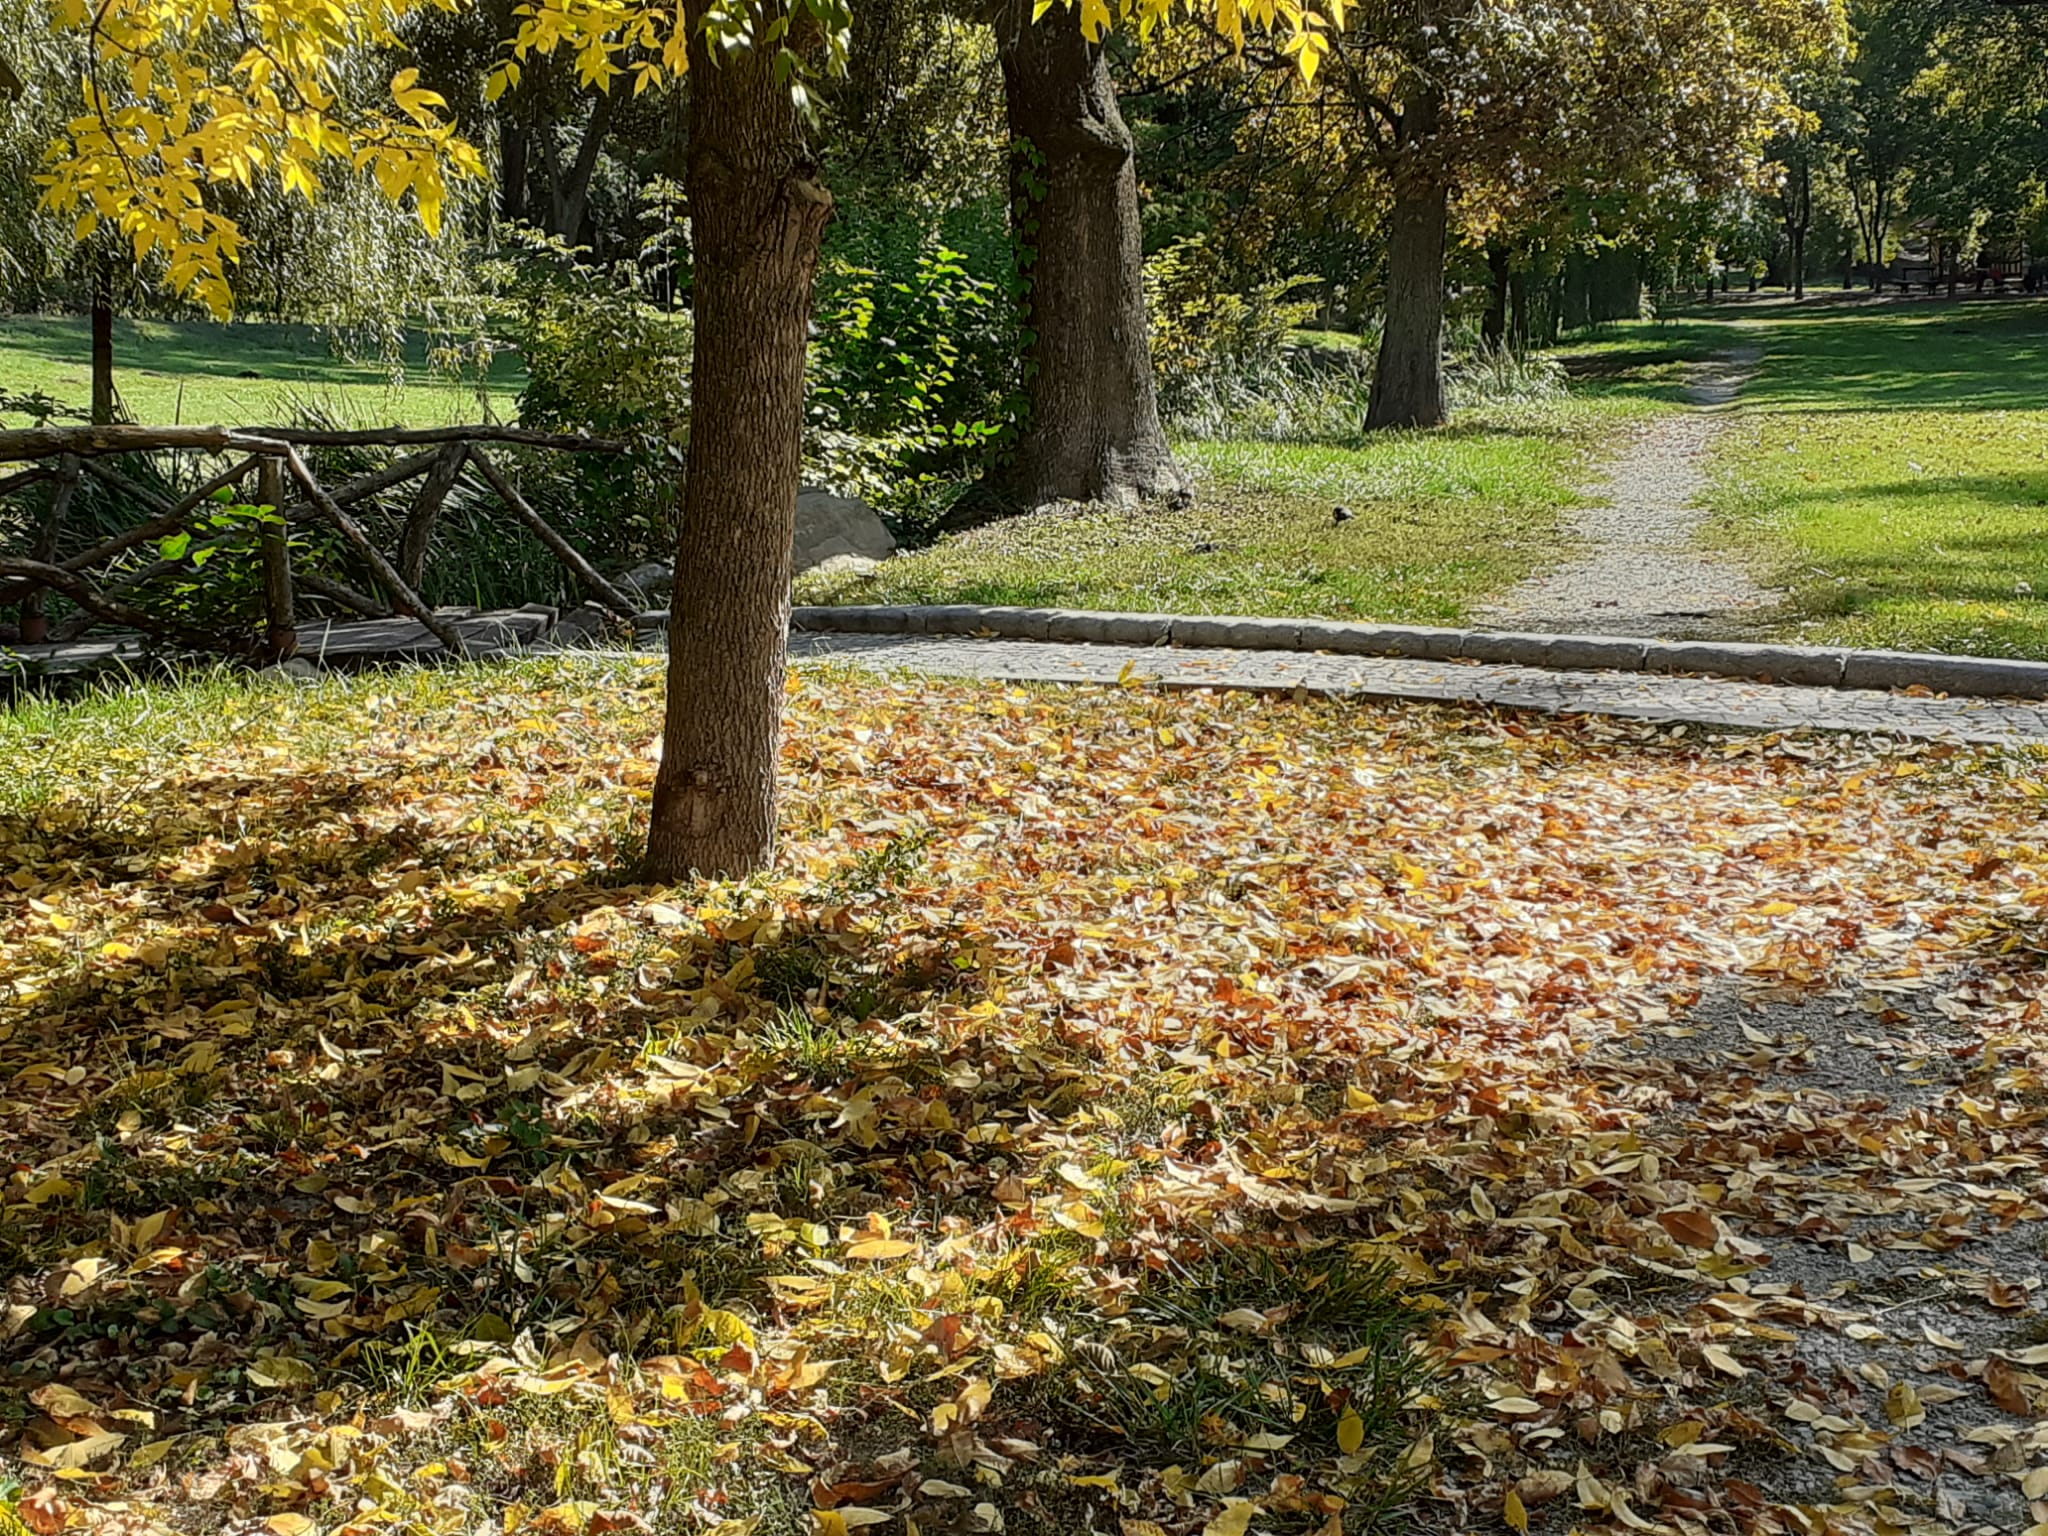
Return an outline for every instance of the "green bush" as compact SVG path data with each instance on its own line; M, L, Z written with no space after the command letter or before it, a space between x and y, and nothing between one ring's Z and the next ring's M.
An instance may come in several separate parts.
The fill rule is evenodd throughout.
M830 230L818 280L808 399L807 455L811 476L836 490L862 496L912 528L935 517L999 452L1017 416L1017 359L1022 348L1011 284L1011 261L1001 205L990 198L957 208L935 222L924 210L851 211Z
M1316 301L1295 296L1316 279L1298 276L1270 280L1243 294L1220 291L1216 282L1217 264L1202 235L1180 239L1146 262L1145 279L1153 358L1163 410L1171 417L1213 395L1219 380L1265 374L1284 362L1291 336L1317 313Z
M673 556L690 428L690 312L650 302L634 269L589 267L558 241L521 235L511 255L483 269L483 285L492 297L495 329L526 361L526 385L517 400L520 424L546 432L580 432L626 442L625 454L526 452L503 456L526 498L574 544L608 568ZM458 589L435 592L454 602L525 601L572 597L551 557L532 558L525 535L506 548L496 523L470 516L466 498L454 498L441 535L452 561L435 561ZM507 587L522 582L536 584L515 595ZM458 547L465 534L482 543Z

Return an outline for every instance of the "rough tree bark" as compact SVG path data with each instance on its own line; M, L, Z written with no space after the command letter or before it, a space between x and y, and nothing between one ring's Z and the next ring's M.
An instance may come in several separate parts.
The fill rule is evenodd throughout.
M1403 118L1401 155L1394 168L1395 201L1388 222L1389 258L1385 319L1366 424L1368 429L1440 426L1447 418L1443 371L1444 287L1449 198L1443 177L1425 158L1427 144L1437 131L1441 106L1433 89L1423 88Z
M1084 38L1078 9L1056 4L1034 23L1032 0L1005 0L995 19L1012 145L1011 180L1013 233L1026 284L1028 417L1008 490L1026 506L1061 500L1125 502L1186 493L1187 482L1173 461L1158 412L1142 281L1142 247L1133 138L1120 113L1104 49Z
M666 716L648 840L646 874L656 880L742 875L767 866L774 852L777 778L796 496L799 488L805 354L818 250L831 203L809 156L799 115L767 49L710 57L699 28L707 0L688 0L690 121L687 181L694 236L694 414L670 621ZM785 13L770 0L764 24Z
M91 319L91 344L90 367L91 393L90 411L92 425L107 425L116 421L117 399L113 376L113 276L108 264L100 263L95 267Z

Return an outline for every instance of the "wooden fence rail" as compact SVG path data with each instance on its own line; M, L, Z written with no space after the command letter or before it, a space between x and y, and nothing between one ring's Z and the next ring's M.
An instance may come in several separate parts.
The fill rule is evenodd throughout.
M419 621L451 655L465 655L463 635L420 596L436 523L444 504L467 470L474 469L516 526L538 539L607 610L630 622L640 606L613 585L519 493L482 445L619 453L625 445L603 439L476 424L445 428L342 431L276 428L93 426L0 431L0 463L28 461L32 467L0 478L0 497L48 484L52 489L32 529L28 558L0 555L0 604L18 603L23 643L76 639L100 623L160 636L179 646L280 659L296 648L296 592L300 589L374 619L401 613ZM273 509L276 519L260 525L256 541L265 622L260 634L218 634L138 608L130 595L165 574L192 570L191 555L219 544L202 533L176 557L94 580L93 571L142 544L193 531L218 492L246 484L254 473L253 504ZM321 574L293 571L288 530L316 523L338 532L389 597L388 605ZM150 513L142 522L59 560L72 501L88 476ZM131 478L106 460L119 455L157 452L235 455L233 462L174 501ZM301 450L318 447L373 447L422 449L330 490L319 482ZM349 508L416 479L421 481L404 520L398 549L387 557ZM43 608L51 591L69 600L79 611L53 629Z

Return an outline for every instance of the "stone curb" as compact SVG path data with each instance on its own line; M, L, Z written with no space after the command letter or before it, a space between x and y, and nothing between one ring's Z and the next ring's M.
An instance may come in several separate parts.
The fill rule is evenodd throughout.
M1877 690L1917 687L1957 696L2048 699L2048 663L1968 656L1696 641L1675 642L1589 635L1552 635L1287 619L1204 617L953 605L927 606L795 607L789 623L793 632L932 635L1049 641L1307 652L1517 665L1558 669L1690 674L1807 686ZM666 623L666 613L640 615L641 628Z

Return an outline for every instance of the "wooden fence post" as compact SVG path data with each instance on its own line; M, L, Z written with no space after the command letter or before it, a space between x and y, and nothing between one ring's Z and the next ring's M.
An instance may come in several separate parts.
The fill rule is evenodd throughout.
M72 453L60 457L58 477L52 489L45 517L38 531L32 558L43 564L54 564L65 519L80 480L80 459ZM47 589L39 587L23 599L20 608L20 629L23 642L33 644L47 642L51 628L46 613Z
M289 546L289 529L280 518L285 504L283 464L277 455L265 455L259 460L257 500L275 519L260 524L259 540L266 625L264 651L275 661L283 661L298 652L293 583Z

